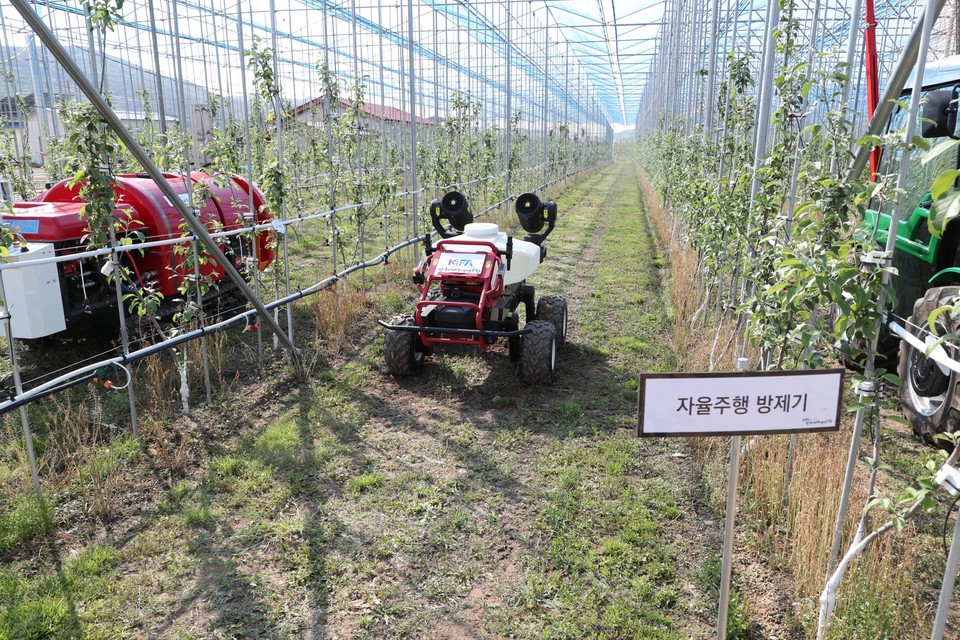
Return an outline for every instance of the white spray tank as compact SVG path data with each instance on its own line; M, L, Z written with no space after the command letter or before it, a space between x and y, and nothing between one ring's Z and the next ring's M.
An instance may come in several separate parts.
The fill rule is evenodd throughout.
M524 280L536 271L541 261L541 247L531 242L513 239L512 244L512 258L504 276L504 286L520 282ZM456 244L457 250L466 252L483 250L484 245L469 245L471 240L494 244L501 251L507 251L507 235L499 230L498 224L492 223L470 223L465 225L463 233L454 237ZM441 240L438 246L442 245L445 241Z

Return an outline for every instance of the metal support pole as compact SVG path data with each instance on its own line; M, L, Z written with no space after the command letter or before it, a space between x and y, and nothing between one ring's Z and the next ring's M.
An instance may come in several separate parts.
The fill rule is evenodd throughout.
M545 12L544 37L543 81L542 130L542 160L543 166L541 174L541 183L544 188L550 181L550 177L548 173L548 164L549 160L548 151L548 114L549 92L549 11Z
M718 28L719 16L719 8L721 0L713 0L713 4L711 18L711 33L708 64L708 72L705 110L706 114L705 127L705 132L709 139L714 139L713 125L714 113L714 109L715 77L717 69Z
M767 138L770 125L770 114L774 87L773 80L775 62L774 58L776 45L775 38L776 28L779 22L780 11L778 2L769 2L767 10L767 32L765 38L763 67L761 84L760 88L761 96L756 124L754 158L753 169L754 175L751 187L750 199L751 209L761 184L755 174L766 154Z
M203 328L205 324L205 314L203 308L203 298L199 284L202 278L199 261L199 247L196 240L192 240L192 245L194 277L197 284L196 291L196 303L198 306L198 316L200 327ZM212 400L212 396L209 355L207 345L207 338L204 334L200 339L206 398L209 404Z
M944 576L941 588L936 616L930 640L942 640L944 636L956 579L960 565L960 514L957 515L952 541L944 572Z
M511 0L506 0L506 36L505 105L504 150L504 201L509 203L510 197L511 148L512 144L511 135L512 105L511 100L512 96L511 81L512 49L512 23Z
M84 13L90 70L90 76L94 85L99 87L100 83L96 55L96 48L93 35L94 31L91 15L91 9L88 2L84 2Z
M158 44L156 20L155 15L154 0L148 0L148 9L154 61L154 70L156 82L157 100L157 105L159 120L159 130L161 135L165 137L166 133L166 120L163 87L162 88L163 77L161 73L159 48Z
M849 70L853 69L859 38L861 15L861 5L864 3L860 0L850 0L850 5L849 9L851 18L850 21L851 27L848 36L847 48L845 56L845 62L847 66L847 78L843 81L843 86L841 102L841 109L846 111L848 107L849 98L852 73Z
M919 50L926 52L927 48L921 48L921 41L923 37L924 23L926 14L932 12L933 16L938 16L947 0L931 0L923 12L924 19L918 19L897 63L887 82L884 92L881 96L876 110L868 125L866 135L878 135L885 129L894 106L893 100L897 99L901 93L917 59ZM859 148L849 173L849 179L857 180L868 162L872 150L868 145ZM917 69L917 76L922 78L921 70Z
M112 252L110 258L113 268L113 274L116 299L119 317L119 325L122 351L125 356L130 353L129 339L123 307L121 269L117 247L116 231L111 223L109 232ZM138 437L138 415L136 405L134 374L131 369L129 373L129 380L127 386L127 390L131 421L131 431L134 437Z
M728 489L726 506L721 576L717 633L718 640L726 640L727 623L731 586L735 517L737 505L737 495L741 441L740 435L731 437L728 479ZM745 358L739 358L737 364L737 371L747 371L749 360Z
M419 235L418 223L419 214L418 209L418 167L417 157L416 86L414 36L413 19L414 15L413 8L413 0L408 0L408 19L409 83L411 147L412 185L412 207L411 212L413 216L413 238Z
M283 133L283 124L284 120L281 100L279 92L274 96L273 105L276 119L277 155L281 181L286 179L286 170L284 154ZM273 68L274 78L279 79L279 53L277 37L276 8L276 0L270 0L270 8L273 56ZM286 231L282 234L282 246L285 287L285 296L290 297L291 291L288 241ZM288 303L285 307L285 311L287 323L287 334L292 341L294 337L293 314L293 303ZM280 205L280 216L283 221L287 220L286 198L282 198ZM279 307L274 316L274 320L279 323Z
M253 172L253 166L249 104L246 81L245 46L243 27L242 0L237 0L237 33L238 49L240 53L240 71L244 129L247 143L244 145L246 149L246 168L249 188L247 194L251 225L255 225L256 217L253 188L255 183ZM263 353L263 342L262 329L259 323L256 323L258 364L262 365ZM252 270L254 282L254 292L258 299L260 295L260 271L254 263ZM255 231L253 237L254 244L258 239Z
M206 229L181 200L147 153L85 76L56 38L23 0L9 0L19 13L67 72L92 104L168 200L173 204L193 233L208 250L211 256L224 271L226 275L243 293L257 310L260 316L281 339L289 351L295 365L299 368L300 364L295 345L274 320L264 305L256 296L231 262L219 248Z

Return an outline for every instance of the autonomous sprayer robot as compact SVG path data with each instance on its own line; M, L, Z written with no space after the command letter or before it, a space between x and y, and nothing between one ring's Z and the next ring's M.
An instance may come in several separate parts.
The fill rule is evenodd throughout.
M510 360L519 363L519 377L526 383L543 383L551 381L556 364L557 349L565 340L567 328L567 306L563 297L544 296L535 304L535 289L525 280L536 271L548 254L544 242L556 225L557 211L555 202L543 202L534 194L528 193L516 198L515 209L521 225L527 233L522 241L507 235L494 223L474 223L467 198L454 190L430 204L429 211L433 226L442 238L433 246L430 233L423 238L425 258L414 271L413 278L421 293L414 313L394 317L390 323L378 322L386 330L384 347L387 369L395 376L408 376L419 372L434 345L473 345L485 350L502 338L507 340ZM518 307L524 305L524 319L522 327ZM445 219L453 230L445 228Z

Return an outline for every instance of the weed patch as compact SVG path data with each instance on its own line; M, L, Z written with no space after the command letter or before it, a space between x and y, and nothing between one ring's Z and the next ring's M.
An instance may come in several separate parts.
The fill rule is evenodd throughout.
M50 534L54 529L53 510L50 502L31 494L18 496L0 512L0 554L5 554L26 544Z

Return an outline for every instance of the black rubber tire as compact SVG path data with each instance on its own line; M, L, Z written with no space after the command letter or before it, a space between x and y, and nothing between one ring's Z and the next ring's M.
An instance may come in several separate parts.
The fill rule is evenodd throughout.
M418 334L413 332L385 329L384 344L384 355L387 368L392 375L405 377L414 375L422 369L426 354ZM412 315L401 315L393 318L390 323L394 325L416 326L416 321Z
M554 326L556 339L558 346L563 345L566 339L568 319L567 304L564 298L557 296L545 296L540 299L537 306L536 315L536 320L546 321L551 323Z
M523 335L520 347L520 355L519 376L522 382L533 384L533 383L546 384L551 382L556 364L557 342L553 325L545 321L533 321L525 326L532 331Z
M866 353L869 346L868 341L861 336L852 339L848 333L844 332L834 344L834 353L841 364L849 370L857 372L863 372ZM901 341L884 326L881 326L874 366L891 371L897 368ZM831 323L829 330L833 331L841 312L838 306L833 305L825 319Z
M900 349L898 373L901 379L900 396L904 414L915 434L927 443L946 448L947 444L934 438L937 433L952 432L957 429L959 415L954 407L958 377L956 373L944 374L934 362L926 357L923 351L903 342ZM908 322L908 331L923 338L926 334L929 316L933 310L946 305L952 305L960 294L960 286L947 286L929 289L923 297L915 302L912 314ZM939 333L960 333L960 317L954 318L946 311L937 317L936 324Z

